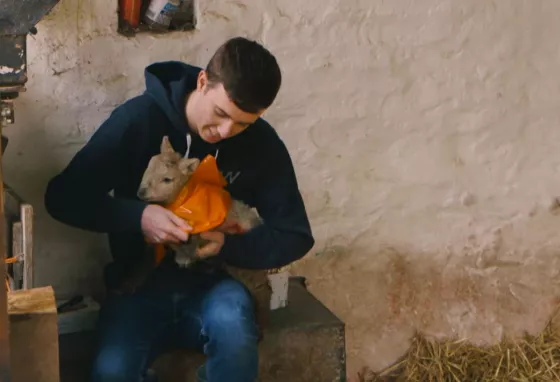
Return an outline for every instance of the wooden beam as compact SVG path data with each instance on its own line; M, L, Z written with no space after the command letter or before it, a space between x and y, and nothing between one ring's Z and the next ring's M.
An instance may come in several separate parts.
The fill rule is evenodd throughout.
M7 305L7 293L6 280L7 272L5 263L7 242L5 227L6 227L4 203L3 170L3 156L0 145L0 254L3 264L0 264L0 282L1 286L0 293L0 382L12 382L10 367L10 358L9 327ZM2 124L0 121L0 136L2 133Z
M58 328L58 320L54 290L51 286L31 289L12 291L7 294L10 328L10 338L11 374L14 382L60 382L59 363Z

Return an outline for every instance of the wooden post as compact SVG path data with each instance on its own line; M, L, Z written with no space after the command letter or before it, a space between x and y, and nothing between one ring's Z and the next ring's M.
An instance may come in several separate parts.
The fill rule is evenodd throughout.
M2 259L0 265L0 281L1 285L0 294L0 382L11 382L10 359L9 323L8 317L7 294L6 279L7 273L5 259L6 261L6 253L7 239L5 236L5 225L4 200L3 177L3 154L0 146L0 255ZM2 134L2 122L0 122L0 137Z

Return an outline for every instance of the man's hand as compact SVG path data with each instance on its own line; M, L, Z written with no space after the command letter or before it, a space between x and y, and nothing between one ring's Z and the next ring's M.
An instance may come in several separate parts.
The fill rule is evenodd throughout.
M228 216L226 219L216 230L220 232L232 234L237 234L242 233L241 228L237 220Z
M170 211L158 205L148 205L144 210L141 219L141 224L142 230L147 240L152 243L178 243L186 241L189 236L187 232L192 229L183 219L177 216Z
M211 242L202 247L197 249L197 256L203 258L217 255L220 251L224 243L225 237L224 233L235 234L240 234L240 229L239 225L236 220L231 219L227 220L214 231L202 232L200 235L201 238Z
M205 258L217 255L220 251L224 243L225 238L224 233L216 231L209 231L200 233L200 237L205 240L209 241L209 243L197 249L196 255L201 258Z

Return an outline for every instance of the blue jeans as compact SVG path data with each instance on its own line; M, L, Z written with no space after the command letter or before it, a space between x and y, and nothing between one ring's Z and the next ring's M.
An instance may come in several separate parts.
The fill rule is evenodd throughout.
M254 310L252 298L245 286L237 281L229 278L216 282L213 286L197 291L184 291L171 293L146 290L127 295L110 296L104 303L100 312L98 327L98 344L93 363L92 382L143 382L151 379L145 378L146 372L153 360L161 353L176 347L201 351L206 355L205 372L205 382L256 382L258 367L258 332L254 316Z

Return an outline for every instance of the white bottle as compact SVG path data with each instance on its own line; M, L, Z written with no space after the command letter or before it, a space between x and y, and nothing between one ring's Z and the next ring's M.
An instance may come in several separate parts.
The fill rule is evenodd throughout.
M145 21L150 27L160 29L168 29L174 14L179 8L181 4L181 0L152 0L146 12L144 17Z

